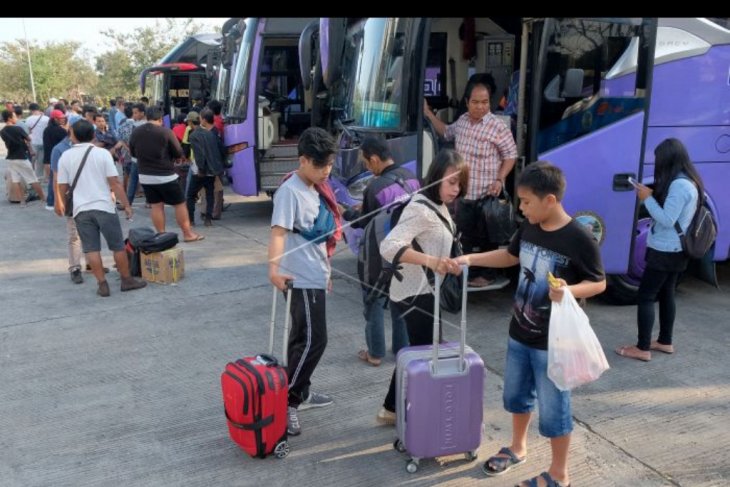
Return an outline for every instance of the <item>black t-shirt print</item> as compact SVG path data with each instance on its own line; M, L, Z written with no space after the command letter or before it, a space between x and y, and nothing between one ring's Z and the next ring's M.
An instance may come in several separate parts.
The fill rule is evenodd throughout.
M580 224L573 220L562 228L549 232L525 221L515 234L508 248L509 253L518 257L520 268L519 281L513 302L513 315L510 325L510 337L528 346L543 350L547 350L548 331L551 307L547 277L548 272L552 272L556 277L564 279L569 285L578 283L585 280L598 282L605 278L598 245L593 236Z
M26 141L27 135L23 129L15 125L6 125L0 132L0 136L5 144L7 149L7 154L6 159L21 160L28 159Z

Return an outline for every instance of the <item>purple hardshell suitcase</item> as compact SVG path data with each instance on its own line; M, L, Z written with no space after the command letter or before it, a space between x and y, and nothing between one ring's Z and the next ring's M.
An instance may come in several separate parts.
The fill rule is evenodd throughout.
M470 348L465 345L466 327L467 268L464 266L464 287L462 299L461 330L460 341L438 345L440 308L439 297L440 277L436 278L433 345L407 347L400 350L397 356L396 375L396 428L397 432L396 449L407 452L411 458L406 467L408 472L413 473L417 471L420 459L464 453L469 461L476 459L476 451L480 445L482 436L484 371L483 360Z

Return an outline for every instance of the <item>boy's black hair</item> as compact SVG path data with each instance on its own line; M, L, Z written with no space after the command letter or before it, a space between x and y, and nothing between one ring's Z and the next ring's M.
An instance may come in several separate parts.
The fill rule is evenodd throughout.
M16 115L18 118L22 117L23 113L23 109L21 105L15 105L14 107L14 111Z
M310 158L316 167L322 167L328 165L331 156L337 153L337 147L335 139L324 129L317 127L309 127L300 136L298 144L298 156L304 156Z
M222 110L222 105L220 101L218 100L212 99L214 100L210 100L207 104L207 107L211 109L213 111L214 115L220 115Z
M2 117L4 122L6 123L11 119L14 112L9 111L9 110L6 109L2 111Z
M450 149L441 149L435 157L429 169L424 182L424 187L423 194L430 200L438 204L442 203L440 196L440 187L445 174L448 169L454 168L460 171L459 175L460 191L456 198L462 198L466 193L468 188L469 174L469 167L457 151Z
M200 111L200 118L205 119L207 123L212 124L214 123L214 112L210 108L206 108Z
M145 110L145 115L148 121L154 121L162 119L162 111L159 107L152 105L154 106L148 106Z
M558 201L562 201L565 193L566 183L564 175L561 169L546 161L537 161L527 166L520 175L518 181L517 186L527 188L541 199L550 194L554 195Z
M40 109L40 106L36 103L30 103L29 106L29 110L32 112Z
M77 141L81 143L90 142L94 138L95 128L88 120L84 119L80 119L73 124L71 128Z
M384 138L372 136L367 136L361 141L360 149L363 155L366 159L373 156L378 156L382 161L386 161L392 158L392 154Z

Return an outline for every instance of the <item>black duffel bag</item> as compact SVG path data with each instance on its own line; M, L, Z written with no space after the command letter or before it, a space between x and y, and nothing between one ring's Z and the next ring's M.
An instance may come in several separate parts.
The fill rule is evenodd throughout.
M517 223L515 219L514 208L510 196L504 188L501 197L489 196L482 198L479 202L485 225L488 241L494 244L501 245L509 242L517 227Z
M149 227L137 227L129 229L129 240L132 246L142 252L147 254L156 252L160 252L174 247L179 241L177 232L162 232L158 233L153 229Z

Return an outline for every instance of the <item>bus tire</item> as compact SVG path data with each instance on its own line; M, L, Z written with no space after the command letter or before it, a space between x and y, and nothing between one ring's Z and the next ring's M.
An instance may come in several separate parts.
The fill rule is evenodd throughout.
M606 302L613 305L635 305L637 302L638 286L629 282L625 275L607 275L607 288L605 292L601 294L602 299Z

